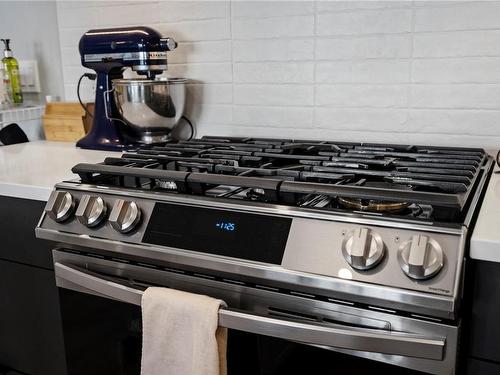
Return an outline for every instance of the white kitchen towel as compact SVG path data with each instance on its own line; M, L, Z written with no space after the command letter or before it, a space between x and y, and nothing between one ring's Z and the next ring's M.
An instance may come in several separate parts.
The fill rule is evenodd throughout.
M189 293L166 288L150 287L143 293L142 301L143 339L142 352L141 375L226 375L227 371L226 355L227 341L227 328L218 327L218 311L221 306L226 306L225 302L207 296Z

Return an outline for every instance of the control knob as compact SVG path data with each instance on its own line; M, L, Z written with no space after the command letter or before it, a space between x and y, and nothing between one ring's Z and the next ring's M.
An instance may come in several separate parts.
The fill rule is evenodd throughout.
M106 216L107 212L107 208L106 204L101 197L86 194L81 197L80 202L76 211L75 215L78 220L84 225L90 228L95 227L102 223Z
M441 247L437 241L430 237L423 235L415 235L410 239L402 244L398 252L398 259L403 272L409 277L413 279L421 280L430 278L436 275L443 267L444 257Z
M121 199L117 199L114 204L112 210L110 214L109 221L114 229L122 233L126 233L130 232L137 226L140 221L141 217L141 212L137 205L134 201L129 201Z
M343 244L342 249L344 257L351 267L360 270L367 270L373 268L383 259L385 248L383 241L379 234L376 233L367 228L358 228L351 232Z
M63 222L67 220L71 217L74 212L76 202L72 196L69 192L59 191L53 191L50 196L45 207L45 211L50 218L57 222Z

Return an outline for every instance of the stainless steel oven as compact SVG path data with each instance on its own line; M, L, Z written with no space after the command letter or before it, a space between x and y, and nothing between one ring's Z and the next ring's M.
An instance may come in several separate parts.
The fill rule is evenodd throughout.
M144 149L109 158L98 164L77 164L72 170L81 178L57 184L48 201L36 232L38 237L58 243L54 256L54 266L60 293L69 374L139 374L141 347L141 292L151 284L212 296L226 301L228 307L220 311L219 324L229 328L229 374L303 374L330 367L332 372L359 373L363 371L403 374L415 372L449 375L459 372L459 337L462 330L465 268L470 233L493 162L482 149L239 138L206 137Z
M361 370L382 370L389 374L412 374L418 372L411 369L440 374L453 374L457 341L458 326L397 315L387 310L362 308L352 304L255 284L248 284L235 280L217 278L213 276L124 259L61 249L53 251L56 280L59 290L69 374L140 374L141 320L140 303L143 290L149 286L162 286L211 296L225 300L229 306L219 312L219 324L230 328L228 363L230 374L285 374L313 373L324 365L350 373L357 373Z

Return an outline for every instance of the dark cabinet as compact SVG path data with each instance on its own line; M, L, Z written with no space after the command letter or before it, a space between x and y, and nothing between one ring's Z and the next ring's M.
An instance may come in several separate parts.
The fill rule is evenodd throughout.
M0 196L0 259L13 261L30 265L53 269L51 250L50 242L37 240L35 234L35 228L40 218L45 206L45 202L23 199Z
M469 311L469 327L466 342L468 348L467 375L479 375L500 374L500 324L497 323L500 316L500 263L481 261L474 261L472 269L473 269L472 286Z
M55 284L51 252L52 246L49 242L36 239L35 229L46 202L4 197L0 197L0 368L5 367L30 375L66 375L63 338L57 288Z
M31 375L59 375L65 374L65 365L62 330L60 320L58 296L52 271L11 262L0 261L0 330L0 364Z

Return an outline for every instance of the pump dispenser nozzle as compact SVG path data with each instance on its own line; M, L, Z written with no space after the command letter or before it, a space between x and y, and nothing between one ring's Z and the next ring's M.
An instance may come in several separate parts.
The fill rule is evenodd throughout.
M10 39L0 39L4 44L4 57L11 57L13 56L12 52L10 48Z

